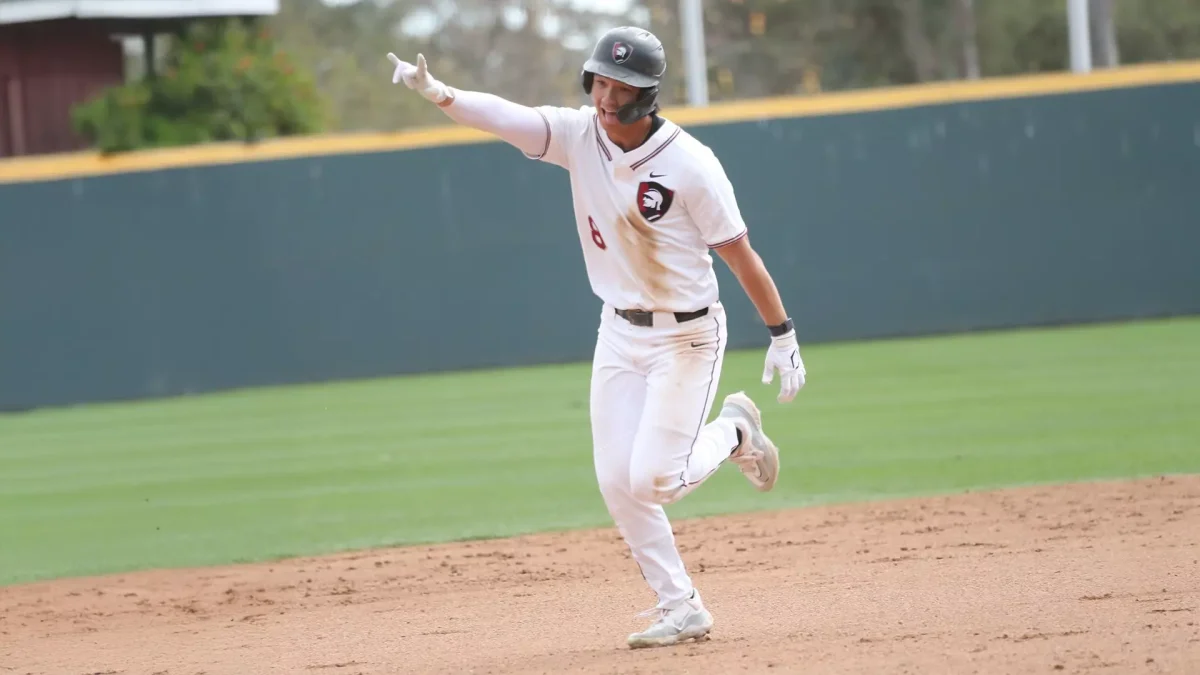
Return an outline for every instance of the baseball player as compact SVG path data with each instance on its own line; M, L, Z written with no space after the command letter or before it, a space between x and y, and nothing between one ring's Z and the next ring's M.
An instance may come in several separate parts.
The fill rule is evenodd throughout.
M648 31L626 26L603 34L582 69L582 85L592 102L577 109L549 106L527 107L487 93L458 90L435 79L421 53L412 65L389 53L394 68L392 83L403 83L440 107L453 121L494 134L532 159L551 163L569 171L575 218L591 288L602 303L590 388L590 410L595 472L608 510L659 603L649 613L657 618L646 630L628 636L630 647L665 645L707 637L714 623L685 569L663 507L687 496L729 459L758 491L771 490L779 473L778 449L764 432L759 409L743 391L727 396L717 418L706 424L717 391L727 339L726 320L709 251L714 249L731 269L768 327L770 338L762 380L765 385L780 375L779 402L791 402L806 380L795 331L769 273L751 245L729 179L712 151L659 113L657 94L667 65L661 42Z

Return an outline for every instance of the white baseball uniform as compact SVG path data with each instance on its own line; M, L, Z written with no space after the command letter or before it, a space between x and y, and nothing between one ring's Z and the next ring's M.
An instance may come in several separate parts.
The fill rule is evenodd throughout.
M726 319L709 250L738 241L748 234L731 185L714 153L668 119L640 147L625 153L601 129L593 107L526 107L488 93L454 90L451 104L449 88L427 75L422 57L414 67L389 54L397 68L392 82L404 81L432 101L446 104L443 111L456 122L493 133L522 151L526 157L558 165L570 172L575 218L589 281L602 306L593 362L590 401L595 470L606 507L663 608L690 597L693 589L663 507L684 497L715 472L738 445L738 433L731 420L720 418L706 424L718 387L727 339ZM769 350L766 377L791 351ZM802 371L790 371L784 386L792 396Z
M591 106L575 109L545 106L536 109L545 119L546 135L543 149L525 155L563 167L570 173L576 223L592 290L604 302L593 363L590 405L596 474L609 511L662 607L691 595L692 587L662 506L681 499L714 473L739 442L732 422L719 419L706 425L717 391L727 339L725 315L709 249L737 241L748 233L720 162L707 147L667 119L642 146L625 153L606 137ZM617 310L653 311L651 326L638 325L618 315Z

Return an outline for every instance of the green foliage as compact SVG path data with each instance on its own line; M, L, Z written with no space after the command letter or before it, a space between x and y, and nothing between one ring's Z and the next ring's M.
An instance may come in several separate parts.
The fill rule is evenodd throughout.
M387 131L448 122L441 110L390 81L389 50L409 60L424 52L436 77L457 87L490 92L521 103L576 106L584 102L577 75L596 35L613 25L644 24L663 39L670 63L661 98L670 106L687 100L677 0L632 0L621 14L609 14L573 0L362 0L332 3L321 0L286 0L277 14L260 20L278 39L272 43L235 25L195 27L187 40L175 40L167 69L154 81L132 84L107 93L78 112L79 127L101 147L114 149L272 136L323 130ZM973 66L982 78L1066 70L1070 66L1066 6L1061 0L704 0L710 98L723 100L868 88L967 78ZM1112 0L1118 58L1121 65L1200 57L1200 0ZM296 71L287 76L274 62L278 50L285 50ZM207 30L202 53L193 49L191 40ZM238 66L246 53L255 66L239 73ZM553 34L538 28L555 25Z
M327 4L321 0L288 0L281 4L279 13L267 19L268 25L298 66L313 74L315 84L329 103L328 125L337 130L390 130L400 126L447 123L447 119L440 109L402 86L391 85L392 65L386 57L387 52L394 52L412 61L420 50L430 59L434 74L448 82L462 83L441 59L420 42L399 34L398 28L410 9L408 0Z
M428 60L432 73L444 82L466 90L483 90L524 104L582 104L584 95L579 83L579 69L591 48L591 40L606 27L631 23L632 19L597 11L573 0L554 0L532 3L522 0L363 0L331 3L320 0L286 0L268 24L297 62L314 73L317 86L330 102L330 125L342 131L384 131L450 123L443 111L402 86L391 84L392 66L385 55L390 51L411 62L420 51ZM551 20L558 30L552 35L536 29Z
M268 138L322 132L325 122L324 105L311 78L284 53L265 30L255 30L255 24L232 20L223 23L195 22L183 35L173 37L162 71L145 79L111 88L71 111L76 130L103 152L118 152L150 147L174 146L236 140L251 142Z
M1119 28L1118 37L1120 56L1123 62L1142 62L1167 61L1200 58L1200 3L1196 0L1155 0L1151 2L1138 2L1131 0L1117 0L1115 4L1115 19Z
M967 76L968 54L977 54L980 75L984 78L1068 70L1070 53L1066 3L1061 0L722 0L704 3L710 98L722 100L900 85L941 80L959 80ZM1121 65L1182 59L1200 58L1200 0L1113 0L1118 59ZM649 10L651 28L667 42L669 64L680 64L678 0L639 0ZM683 73L669 65L667 93L672 102L684 101Z

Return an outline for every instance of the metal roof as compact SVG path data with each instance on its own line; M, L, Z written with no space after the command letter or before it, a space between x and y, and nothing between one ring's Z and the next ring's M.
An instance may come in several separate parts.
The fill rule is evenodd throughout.
M220 16L272 15L278 13L280 0L0 0L0 25L69 18L90 19L167 19L191 17Z

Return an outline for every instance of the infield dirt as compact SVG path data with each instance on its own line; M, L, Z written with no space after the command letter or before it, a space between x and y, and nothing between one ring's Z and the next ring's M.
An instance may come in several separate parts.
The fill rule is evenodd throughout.
M624 647L624 637L648 621L635 615L655 603L616 532L610 529L393 549L220 568L156 571L0 587L0 673L146 675L297 673L340 675L398 673L721 673L725 672L884 673L1200 673L1200 475L1136 481L1066 485L712 518L676 523L677 538L692 574L717 622L711 641L635 652Z

